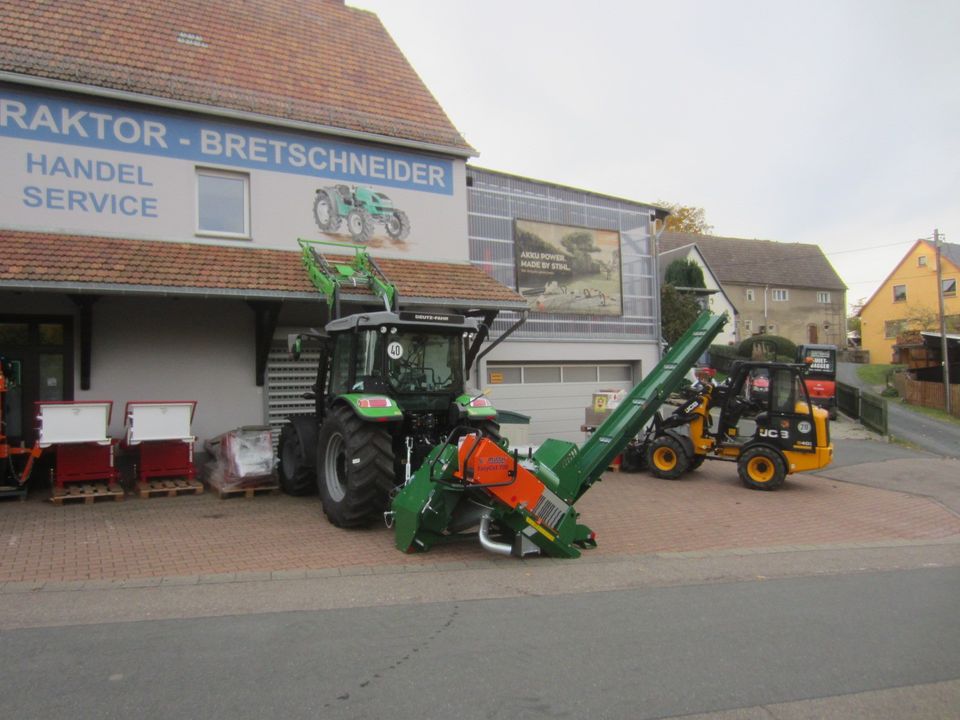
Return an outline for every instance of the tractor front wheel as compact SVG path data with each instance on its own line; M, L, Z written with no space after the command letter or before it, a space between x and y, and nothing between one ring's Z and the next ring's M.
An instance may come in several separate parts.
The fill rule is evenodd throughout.
M653 440L650 445L647 456L648 468L654 476L664 479L678 479L686 470L689 465L689 458L680 441L669 435L661 435Z
M400 210L395 210L391 216L386 221L385 225L387 233L393 240L403 240L409 235L410 229L410 222L406 213Z
M347 214L347 228L351 235L353 240L358 243L365 243L372 237L374 229L374 225L372 217L369 212L362 208L354 208Z
M341 223L341 219L336 198L330 190L319 189L316 193L313 210L315 221L320 230L327 232L335 232Z
M394 486L396 479L392 438L382 425L366 422L360 419L349 408L339 407L331 410L323 422L318 436L317 455L317 484L324 512L332 524L341 527L357 527L366 525L381 515L387 504L388 497L385 488Z
M278 454L279 460L278 473L280 484L284 492L290 495L300 496L309 494L316 491L316 477L314 469L309 463L301 438L293 422L289 421L282 427L278 444Z
M785 483L786 470L785 462L777 451L766 447L761 446L747 449L738 460L738 473L743 484L750 489L773 491L779 488Z

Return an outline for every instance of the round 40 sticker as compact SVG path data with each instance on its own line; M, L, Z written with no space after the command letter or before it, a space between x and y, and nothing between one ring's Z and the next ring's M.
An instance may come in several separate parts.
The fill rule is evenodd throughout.
M812 428L811 424L807 421L802 421L798 423L797 428L800 433L805 434L810 432Z
M389 344L387 349L387 353L390 358L394 360L400 359L403 355L403 348L400 342L394 341Z

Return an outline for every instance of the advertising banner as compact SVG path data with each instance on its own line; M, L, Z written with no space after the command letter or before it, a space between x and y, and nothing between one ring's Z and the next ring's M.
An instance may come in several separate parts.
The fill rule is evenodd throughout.
M620 237L617 231L587 229L518 219L515 224L515 242L518 291L528 300L531 310L541 312L620 316L622 314Z

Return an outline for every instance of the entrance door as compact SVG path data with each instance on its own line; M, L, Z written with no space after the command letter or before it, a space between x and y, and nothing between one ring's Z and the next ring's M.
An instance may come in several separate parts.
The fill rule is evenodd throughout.
M34 403L39 400L73 400L73 360L72 319L67 317L14 316L0 315L0 354L8 360L12 370L8 391L4 399L3 417L4 431L11 443L33 442L35 434L34 421Z
M809 324L807 329L808 335L807 341L811 344L818 344L818 326L815 324Z

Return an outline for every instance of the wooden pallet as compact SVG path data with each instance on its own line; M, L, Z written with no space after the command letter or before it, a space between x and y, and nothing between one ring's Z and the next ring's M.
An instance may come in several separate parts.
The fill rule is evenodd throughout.
M252 498L256 495L269 494L273 495L278 494L280 489L278 484L273 484L269 485L263 485L247 487L227 488L214 488L220 499L225 499L231 497L237 497Z
M181 478L175 478L153 479L136 483L136 492L140 498L145 499L152 497L172 497L183 494L193 494L198 495L204 493L204 486L200 481Z
M74 483L68 483L59 488L54 487L50 499L52 503L59 506L67 502L81 502L85 504L91 504L98 500L109 499L116 501L124 501L125 494L122 488L117 484L112 485L106 482L78 482Z

